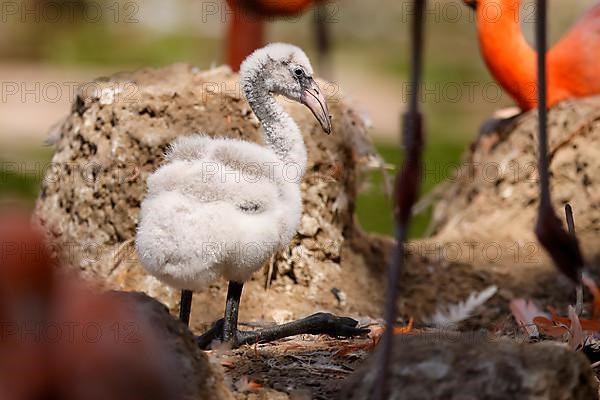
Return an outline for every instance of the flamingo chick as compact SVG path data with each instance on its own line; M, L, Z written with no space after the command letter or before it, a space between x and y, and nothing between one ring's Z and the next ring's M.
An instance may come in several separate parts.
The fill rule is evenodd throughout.
M237 319L243 284L277 251L287 246L297 231L302 211L300 183L306 167L307 155L301 132L294 121L274 99L277 94L308 106L327 134L331 133L331 124L326 101L314 79L311 65L303 50L288 44L275 43L254 51L242 64L240 70L240 84L251 108L261 123L265 146L241 140L208 137L200 135L178 138L167 151L165 164L147 179L148 193L142 204L136 243L141 262L148 272L164 282L182 290L181 319L188 323L192 290L201 290L222 276L229 281L225 317L198 340L203 348L217 338L236 347L242 344L269 341L296 334L309 333L348 336L364 333L355 320L321 313L290 323L258 331L238 332Z

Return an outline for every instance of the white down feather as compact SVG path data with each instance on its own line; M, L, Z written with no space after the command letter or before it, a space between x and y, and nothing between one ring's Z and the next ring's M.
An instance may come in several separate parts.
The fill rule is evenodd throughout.
M296 165L283 163L268 149L251 142L231 139L217 139L196 135L177 139L166 154L167 163L149 177L147 198L142 202L136 244L142 265L153 275L173 287L194 290L202 289L221 276L230 281L245 282L277 250L287 245L297 231L301 214L301 198L299 185L303 172Z

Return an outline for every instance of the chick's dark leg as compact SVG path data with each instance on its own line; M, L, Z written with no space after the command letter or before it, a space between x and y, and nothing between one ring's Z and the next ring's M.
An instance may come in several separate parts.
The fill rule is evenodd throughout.
M189 326L191 307L193 292L190 290L182 290L181 293L180 310L179 319L184 323Z
M223 342L230 343L236 345L238 333L238 328L237 330L239 308L243 286L243 284L231 281L230 280L228 288L225 312L223 324L223 334L222 336Z
M211 329L198 338L198 345L202 348L206 348L215 340L220 339L235 348L245 344L261 343L268 342L300 334L324 334L337 337L347 337L361 335L367 333L369 329L357 328L358 322L352 318L340 317L327 313L317 313L299 320L254 331L238 331L238 314L243 284L230 281L229 285L224 319L217 321Z
M238 332L237 328L238 320L239 306L243 287L242 283L230 281L228 288L226 304L224 318L219 320L206 332L197 338L197 343L199 347L204 349L210 347L211 343L216 340L231 343L234 348L236 345Z

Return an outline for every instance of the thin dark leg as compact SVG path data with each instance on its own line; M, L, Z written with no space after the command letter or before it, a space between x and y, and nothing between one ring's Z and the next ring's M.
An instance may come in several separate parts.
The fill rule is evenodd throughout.
M231 281L230 280L228 288L225 313L223 324L223 341L229 343L234 343L237 338L237 330L239 307L243 287L243 283L239 283Z
M322 4L317 4L315 12L316 12L315 24L316 38L318 54L318 58L320 75L328 80L332 79L331 72L332 74L331 61L331 41L328 23L327 19L328 17L327 3L320 3Z
M535 229L536 237L551 256L557 268L576 284L580 283L583 264L583 257L576 236L568 233L564 229L552 206L549 182L550 176L549 171L547 125L547 73L546 62L547 40L547 0L537 0L536 15L536 44L538 56L537 64L538 74L538 108L539 126L538 138L539 144L538 153L538 165L540 188L540 200L538 208L538 217Z
M373 398L377 400L382 400L385 395L388 376L388 370L390 366L393 348L393 328L395 324L397 309L396 302L398 294L398 287L397 287L404 264L404 255L403 244L406 238L406 231L399 226L396 230L396 235L398 243L394 250L391 263L388 269L388 282L385 300L384 317L386 322L386 326L381 338L381 347L379 365L380 370L378 371L376 384L374 388Z
M187 325L189 325L191 306L193 294L192 290L181 290L180 312L179 319Z
M394 198L394 214L396 225L395 234L397 242L388 272L387 290L384 314L386 326L381 341L380 348L378 353L380 357L371 399L382 400L386 397L389 371L393 349L393 327L396 322L398 289L399 280L404 266L404 245L410 225L413 206L418 195L422 176L422 156L424 136L419 101L421 82L424 40L424 21L426 5L426 0L414 0L411 29L411 63L410 72L411 94L407 110L403 116L402 135L405 152L405 160L403 168L396 178Z
M213 341L217 340L230 343L235 347L237 342L238 335L238 331L237 327L238 321L239 306L243 287L242 283L230 281L228 288L225 312L224 318L219 320L206 332L197 338L197 343L199 347L205 349L209 347Z
M254 331L239 331L237 326L239 307L242 292L243 284L230 281L229 285L224 319L217 321L209 331L198 337L197 342L200 348L208 348L213 341L221 339L223 342L230 343L233 348L246 344L272 341L300 334L324 334L336 337L348 337L362 335L368 333L370 329L357 328L358 322L352 318L340 317L327 313L318 313L293 322Z

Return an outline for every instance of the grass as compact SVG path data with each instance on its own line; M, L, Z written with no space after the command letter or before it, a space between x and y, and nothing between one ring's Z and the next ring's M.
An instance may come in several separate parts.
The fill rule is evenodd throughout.
M38 194L40 183L39 174L31 175L27 175L18 173L14 173L10 170L4 168L0 173L0 194L9 198L15 198L24 202L31 206ZM1 165L5 166L8 164L0 161Z
M3 151L0 155L0 200L7 199L13 200L24 206L29 207L33 206L34 202L38 195L45 168L50 162L52 155L52 149L49 147L21 147L17 146L9 152Z
M15 39L14 47L0 47L0 57L7 59L38 61L59 65L78 66L121 66L133 69L148 66L157 66L184 61L204 67L213 62L218 61L215 56L220 54L221 43L220 39L200 36L183 32L161 33L139 29L113 29L101 24L84 24L72 26L47 26L42 24ZM45 40L38 40L43 36Z
M367 190L361 193L358 198L356 211L359 222L366 231L392 235L393 231L392 203L384 194L383 187L383 173L375 171L369 174L369 183ZM424 179L421 192L426 193L446 178L460 160L465 144L458 142L443 142L437 141L426 148L424 156ZM402 155L398 147L388 144L378 144L377 149L388 163L399 166L402 161ZM415 217L412 224L409 237L420 237L425 232L431 217L431 210Z
M198 65L205 66L207 60L211 60L217 52L219 41L210 39L181 34L158 35L146 32L108 32L99 36L97 31L84 29L76 41L67 33L55 36L53 41L49 41L47 46L44 50L48 60L55 63L66 64L92 65L96 66L121 64L130 67L159 66L183 60Z

